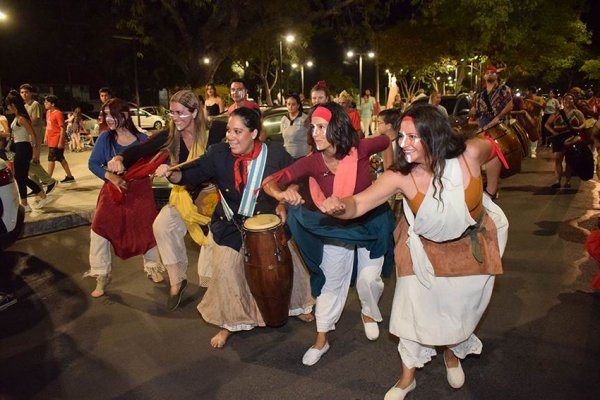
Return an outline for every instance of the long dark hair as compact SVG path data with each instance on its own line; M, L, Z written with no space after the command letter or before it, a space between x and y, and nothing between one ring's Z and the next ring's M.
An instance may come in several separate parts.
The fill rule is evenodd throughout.
M7 106L11 104L15 106L19 116L24 118L31 122L31 119L25 107L24 101L20 95L15 89L9 91L9 93L5 99L5 103Z
M130 110L130 104L127 102L118 98L112 98L103 105L102 108L101 114L104 120L106 120L105 108L109 108L110 115L114 118L117 127L124 127L137 137L139 136L139 132L134 123L131 117ZM116 139L116 130L110 130L111 139Z
M352 125L352 123L347 113L339 104L333 102L329 102L313 106L308 115L309 122L311 120L313 112L319 107L323 107L329 110L332 115L327 127L326 134L326 138L336 149L335 158L340 160L350 153L351 147L358 147L360 142L360 137ZM311 138L313 128L312 123L310 128Z
M413 106L406 111L402 117L397 120L396 130L399 131L402 119L406 117L411 117L418 132L424 149L426 153L426 160L428 169L432 171L434 180L440 188L440 195L443 188L441 178L444 172L446 160L455 158L464 152L466 148L465 140L457 135L452 128L447 117L439 111L438 107L428 104L418 104ZM398 154L396 167L395 169L404 175L408 175L418 164L408 162L403 151L399 144L399 136L396 140ZM437 187L434 187L434 198L437 193Z

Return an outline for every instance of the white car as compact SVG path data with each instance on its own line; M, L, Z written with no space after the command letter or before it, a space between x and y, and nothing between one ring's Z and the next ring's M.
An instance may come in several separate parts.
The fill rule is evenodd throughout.
M12 172L7 163L2 159L0 159L0 214L1 218L0 223L0 251L6 248L14 243L21 232L24 222L24 209L20 202L17 185Z
M164 118L160 116L154 115L142 109L137 109L133 108L129 111L131 112L131 117L134 123L138 128L147 129L152 129L159 130L166 126L166 122Z

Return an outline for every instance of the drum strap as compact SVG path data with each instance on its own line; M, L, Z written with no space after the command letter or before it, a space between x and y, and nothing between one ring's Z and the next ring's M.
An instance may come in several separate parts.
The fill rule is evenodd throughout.
M493 151L492 152L489 157L488 161L492 159L495 153L497 155L503 165L506 169L510 169L509 168L508 164L501 150L497 144L487 132L488 131L484 131L484 133L483 138L487 140L491 143Z
M249 162L248 171L248 177L247 184L244 190L239 208L238 213L247 217L253 216L257 198L260 190L263 175L266 163L268 150L266 144L262 142L262 147L261 151L257 157Z

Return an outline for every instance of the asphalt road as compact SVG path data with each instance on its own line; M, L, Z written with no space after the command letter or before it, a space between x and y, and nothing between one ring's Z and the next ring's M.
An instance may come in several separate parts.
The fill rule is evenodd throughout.
M400 361L396 348L398 340L387 332L395 278L385 278L386 288L380 305L384 316L379 341L369 342L363 333L356 291L352 288L338 328L330 335L331 349L315 367L304 367L300 358L313 341L314 324L292 319L280 329L261 328L233 335L224 349L216 350L208 345L217 328L204 323L195 309L205 290L198 287L196 270L197 248L189 242L188 255L193 262L189 272L190 284L178 311L166 312L167 284L153 284L142 272L141 258L114 261L113 281L102 299L89 297L95 281L81 276L88 266L89 226L20 240L1 256L1 268L14 268L18 304L0 313L0 400L9 399L274 399L381 399L398 377ZM510 219L509 241L504 259L505 274L498 277L490 305L476 333L484 343L483 354L463 361L467 384L460 390L451 389L446 381L442 357L438 357L416 373L417 387L406 399L600 399L600 295L589 293L589 283L598 270L598 263L588 258L582 248L587 232L597 227L599 183L573 181L573 189L547 190L552 181L549 154L543 152L538 160L525 160L522 174L504 180L499 203Z

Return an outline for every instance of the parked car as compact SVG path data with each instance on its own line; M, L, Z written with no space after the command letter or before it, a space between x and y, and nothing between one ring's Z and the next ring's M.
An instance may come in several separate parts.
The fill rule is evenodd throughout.
M138 128L147 129L152 129L159 130L166 126L166 121L163 117L149 113L149 112L142 109L137 109L133 108L129 111L131 112L131 117L134 123Z
M164 107L160 106L142 106L144 107L140 107L140 109L146 111L151 114L153 115L160 116L164 118L166 118L167 114L166 110Z
M0 223L0 250L4 250L15 242L22 230L24 222L24 207L21 206L17 187L12 171L4 160L0 159L0 214L1 218Z

